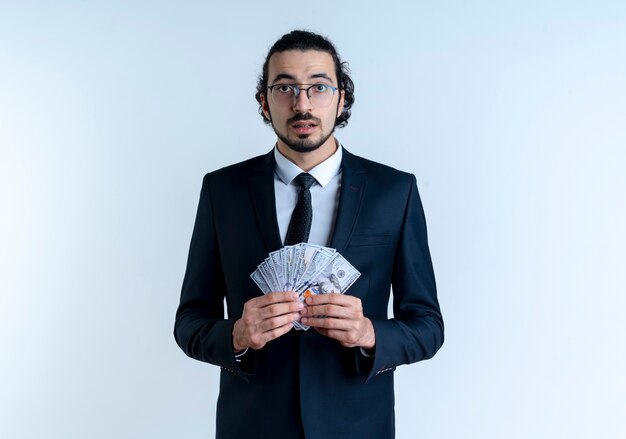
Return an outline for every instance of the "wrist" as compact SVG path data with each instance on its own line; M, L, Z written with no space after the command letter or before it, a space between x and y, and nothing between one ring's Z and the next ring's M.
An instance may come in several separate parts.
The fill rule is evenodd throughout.
M240 322L241 324L241 319L237 320L233 326L232 335L232 346L235 353L240 353L248 348L240 339L237 334L238 334L238 329Z
M364 351L369 352L373 352L376 344L376 340L375 333L371 320L366 319L366 332L361 343L359 345Z

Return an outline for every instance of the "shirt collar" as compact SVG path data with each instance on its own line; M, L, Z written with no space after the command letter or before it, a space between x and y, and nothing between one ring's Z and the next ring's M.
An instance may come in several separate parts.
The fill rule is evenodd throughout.
M342 161L342 147L340 144L336 151L327 159L307 172L313 176L320 185L324 187L339 173ZM286 185L290 184L294 178L304 171L292 162L287 159L275 145L274 152L274 156L276 164L275 171L282 182Z

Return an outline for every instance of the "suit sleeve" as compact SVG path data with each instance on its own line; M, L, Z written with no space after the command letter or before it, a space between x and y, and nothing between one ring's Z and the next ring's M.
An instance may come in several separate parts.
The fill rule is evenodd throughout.
M180 303L176 315L174 334L175 340L187 356L219 366L246 379L237 362L232 348L232 329L235 319L224 319L224 309L225 285L220 258L219 246L213 218L210 194L210 175L204 178L188 256L187 266L182 288Z
M411 363L432 358L444 342L444 325L438 302L434 274L428 244L425 218L415 178L411 175L406 207L392 274L393 306L394 318L387 320L373 320L376 337L375 353L366 381L399 365Z

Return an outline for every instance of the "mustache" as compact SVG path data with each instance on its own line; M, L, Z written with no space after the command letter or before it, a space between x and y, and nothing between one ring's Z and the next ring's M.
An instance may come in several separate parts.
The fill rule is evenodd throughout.
M290 124L301 121L309 121L313 122L318 125L322 122L320 119L313 116L309 113L299 113L286 121Z

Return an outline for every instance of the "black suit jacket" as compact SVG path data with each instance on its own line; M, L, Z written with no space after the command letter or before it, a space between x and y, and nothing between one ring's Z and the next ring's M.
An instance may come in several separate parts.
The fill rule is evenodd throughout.
M293 330L256 351L248 352L243 363L236 363L232 345L232 326L241 315L245 301L262 294L249 276L269 253L282 247L275 209L273 152L207 174L204 178L174 332L178 345L189 356L221 367L220 390L217 406L217 438L293 438L322 439L359 437L381 439L394 437L394 404L393 371L398 365L411 363L432 357L443 343L443 323L436 295L435 283L427 241L425 220L414 176L353 155L344 149L340 200L331 245L363 274L347 293L361 298L365 315L372 320L376 336L375 357L365 358L358 348L347 348L313 330L306 332ZM391 285L393 289L393 319L387 316ZM224 318L224 296L228 315Z

